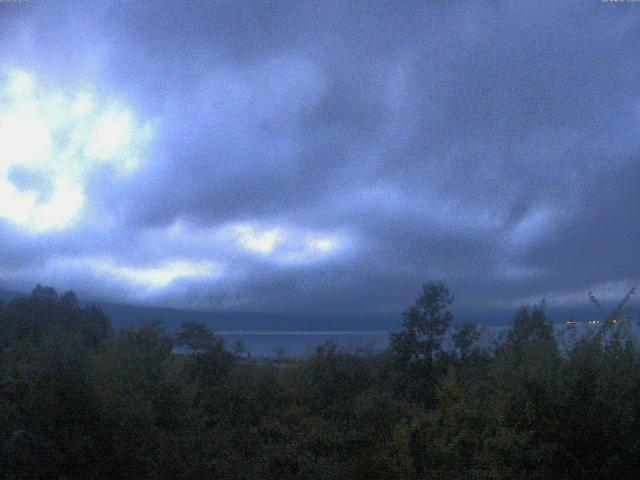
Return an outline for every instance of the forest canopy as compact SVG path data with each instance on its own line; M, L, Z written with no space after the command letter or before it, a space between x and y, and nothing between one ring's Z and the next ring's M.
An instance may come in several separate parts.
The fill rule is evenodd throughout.
M206 326L186 320L179 332L167 334L159 321L115 332L108 317L96 306L82 306L72 291L59 295L54 289L38 285L29 297L14 299L0 307L0 478L85 479L111 478L222 479L633 479L640 470L640 354L629 324L616 316L634 291L590 333L578 335L570 328L559 338L542 305L519 308L505 334L488 345L481 343L477 324L454 325L450 307L455 300L444 283L428 281L404 313L402 330L393 334L387 350L347 352L328 341L305 359L248 359L243 345L231 347Z

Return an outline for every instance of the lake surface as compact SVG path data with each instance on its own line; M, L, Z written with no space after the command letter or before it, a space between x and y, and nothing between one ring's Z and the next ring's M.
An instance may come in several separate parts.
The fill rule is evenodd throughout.
M375 351L385 350L389 343L389 334L385 331L351 331L347 332L333 331L253 331L249 332L227 331L219 331L215 334L222 336L230 350L239 341L244 344L253 357L276 357L278 350L290 357L304 357L316 351L316 347L332 340L339 349L343 349L350 352L363 348L369 348Z
M259 357L276 358L278 351L288 357L302 357L312 354L318 346L330 341L334 342L338 348L352 353L360 349L369 349L375 352L383 350L389 346L389 332L380 330L360 331L219 331L215 333L225 340L228 349L232 350L236 342L242 342L253 357ZM561 346L564 342L570 341L571 337L577 337L596 330L599 326L585 324L579 325L569 330L564 323L554 325L556 335ZM481 344L487 346L504 334L508 326L481 326L482 335ZM637 324L629 325L636 338L640 338L640 329ZM446 338L445 344L450 344L450 338Z

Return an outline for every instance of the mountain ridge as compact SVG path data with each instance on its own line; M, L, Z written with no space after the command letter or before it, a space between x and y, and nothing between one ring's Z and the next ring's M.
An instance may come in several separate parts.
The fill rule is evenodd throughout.
M137 328L148 322L159 320L167 331L172 332L178 329L183 322L190 320L201 323L215 331L267 331L280 332L303 331L393 331L402 327L402 312L392 313L320 314L306 313L302 314L290 313L285 314L242 311L209 311L122 304L98 301L86 301L79 299L82 305L94 304L101 308L111 319L115 329ZM516 309L457 309L455 305L451 308L455 318L453 325L468 322L489 326L501 326L509 324L515 314ZM548 307L547 314L556 323L563 322L572 315L579 319L590 319L598 316L596 311L590 305L574 307ZM9 290L0 290L0 299L7 302L30 294Z

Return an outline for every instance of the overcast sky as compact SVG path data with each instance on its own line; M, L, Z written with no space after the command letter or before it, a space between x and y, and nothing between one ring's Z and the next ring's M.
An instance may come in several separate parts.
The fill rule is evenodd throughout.
M640 276L640 3L510 1L506 2L195 2L181 1L58 1L0 2L0 288L29 291L37 281L95 299L185 307L312 313L397 311L413 300L423 280L444 279L463 306L513 305L545 296L556 305L583 302L590 287L603 298L620 298Z

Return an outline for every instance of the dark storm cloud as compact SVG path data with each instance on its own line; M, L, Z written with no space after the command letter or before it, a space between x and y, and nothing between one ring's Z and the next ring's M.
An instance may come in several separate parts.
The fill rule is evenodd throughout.
M219 3L197 2L103 2L81 3L32 2L27 5L2 5L2 63L36 72L55 86L89 82L108 96L121 99L157 129L145 164L130 178L96 174L86 180L92 221L64 232L42 236L21 235L3 223L0 237L6 285L40 280L32 265L43 264L42 276L69 286L82 281L111 299L133 288L84 270L73 258L110 258L122 269L156 265L176 259L213 262L225 272L212 278L181 279L135 298L170 304L272 310L395 310L410 301L421 280L444 278L463 301L479 304L558 292L580 292L616 280L637 280L640 194L640 19L632 5L537 2L376 3L372 2ZM317 239L339 234L345 246L338 254L312 259L313 253L295 237ZM271 234L290 243L270 250L262 244Z

